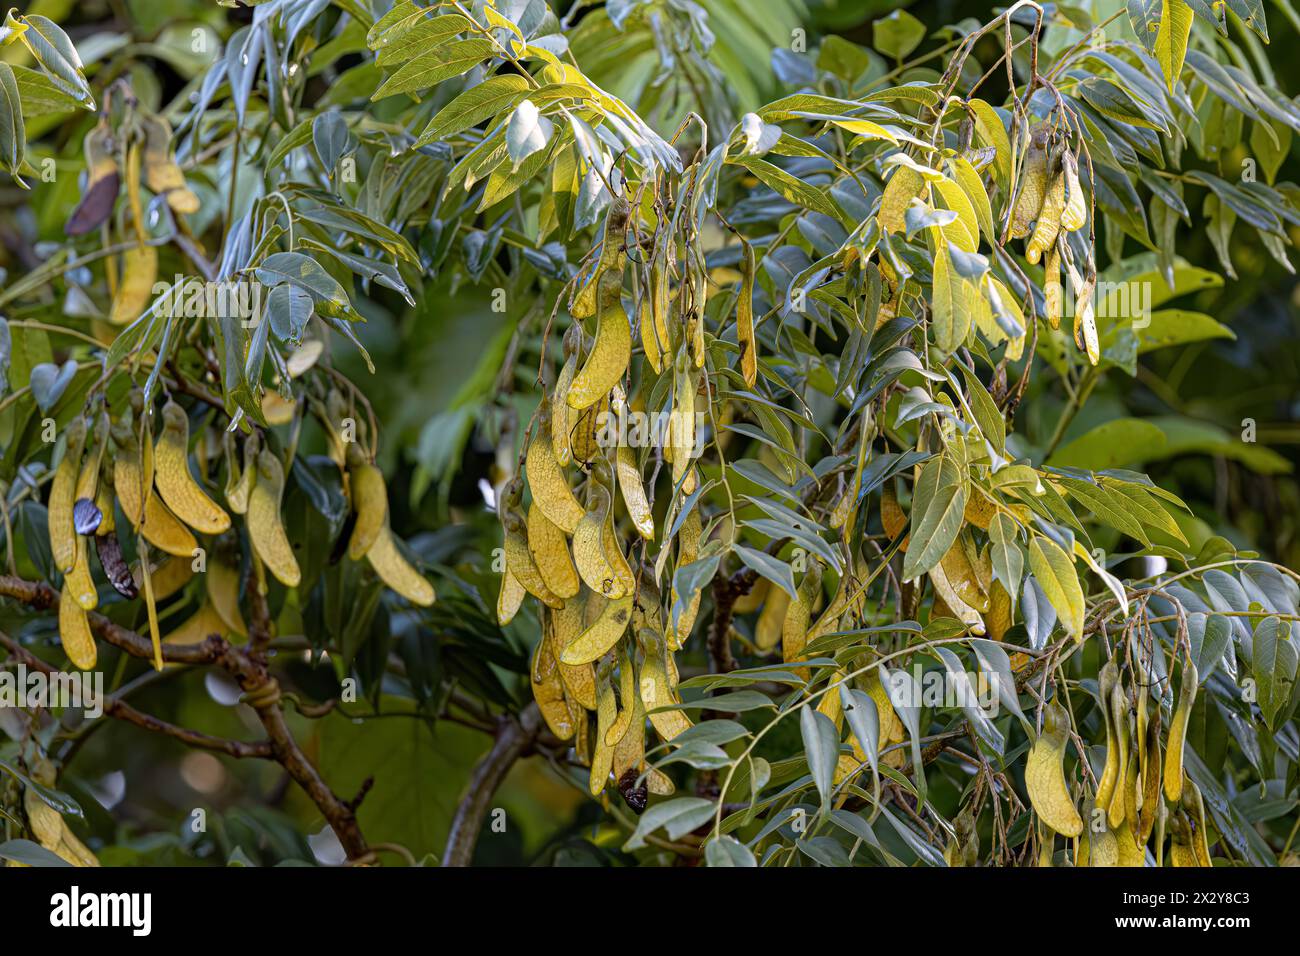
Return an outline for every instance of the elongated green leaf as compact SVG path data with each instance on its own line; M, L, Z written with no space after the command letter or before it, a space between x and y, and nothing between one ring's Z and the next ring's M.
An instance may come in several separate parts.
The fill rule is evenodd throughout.
M1047 538L1036 535L1030 540L1029 553L1029 564L1034 576L1069 633L1077 639L1082 640L1085 607L1083 593L1076 569L1072 560L1056 543Z

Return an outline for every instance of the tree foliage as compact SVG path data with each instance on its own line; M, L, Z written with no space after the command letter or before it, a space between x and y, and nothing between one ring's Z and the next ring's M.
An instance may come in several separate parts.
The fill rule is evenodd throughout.
M38 707L5 711L0 761L9 861L107 862L328 860L303 834L327 824L345 860L468 863L475 859L736 865L1274 865L1295 860L1300 589L1291 517L1274 524L1242 515L1243 486L1295 505L1292 465L1203 371L1225 345L1254 349L1276 332L1230 324L1234 302L1271 299L1259 276L1288 275L1300 203L1285 173L1300 108L1280 91L1260 3L1030 3L941 27L927 9L883 11L855 33L783 0L758 17L738 0L625 0L553 10L542 0L272 0L125 25L11 12L0 69L0 164L29 198L9 219L27 247L0 290L0 430L7 571L0 620L11 666L104 671L113 694L102 718ZM218 756L240 791L215 828L150 841L152 827L91 811L85 781L110 770L149 771L94 744L114 722ZM510 768L532 781L502 790L520 833L500 842L488 813ZM256 762L275 762L299 790L261 807ZM186 818L179 795L161 814Z

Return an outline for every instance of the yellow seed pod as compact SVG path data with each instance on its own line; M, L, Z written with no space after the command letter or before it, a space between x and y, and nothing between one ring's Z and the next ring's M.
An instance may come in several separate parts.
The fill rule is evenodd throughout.
M634 689L630 698L624 701L625 711L619 714L628 713L628 727L613 746L611 771L615 781L622 782L629 773L639 775L644 769L645 747L645 707L633 684ZM647 776L646 785L649 790L650 780Z
M1180 808L1172 818L1171 827L1170 866L1180 868L1191 868L1200 867L1204 865L1194 845L1194 837L1191 824L1185 811Z
M546 584L536 564L529 546L525 521L512 507L501 512L504 535L504 552L507 569L524 589L550 607L557 608L563 606L564 600L553 592Z
M65 578L64 586L60 597L58 625L61 644L70 661L79 669L88 670L94 667L97 659L97 650L90 628L86 609L81 606L69 589L69 584Z
M1156 824L1160 808L1162 777L1161 728L1161 711L1157 708L1148 722L1145 735L1146 743L1143 756L1142 777L1142 792L1139 816L1138 836L1143 845L1147 842Z
M75 565L77 554L77 537L74 524L75 493L87 431L85 420L77 415L66 428L64 456L55 471L50 490L47 507L47 524L51 554L56 568L66 574Z
M595 749L592 756L589 778L589 791L593 796L601 793L606 785L612 768L613 749L606 741L609 730L616 718L617 710L615 695L609 676L609 668L607 664L599 669L597 681L598 685L597 727L595 737Z
M777 587L769 587L767 594L767 601L763 605L755 627L754 639L756 648L761 652L767 652L775 648L781 639L785 618L792 600L784 589Z
M659 345L662 356L670 355L674 345L668 320L670 309L670 276L668 267L656 259L651 268L651 314L656 340ZM656 373L662 373L665 364L661 359L658 365L654 365Z
M550 643L542 639L535 648L530 668L532 686L534 698L549 729L559 740L567 740L574 736L577 729L577 723L566 697L556 661Z
M1029 752L1025 773L1026 788L1034 808L1043 822L1054 831L1068 837L1078 837L1083 831L1082 820L1070 796L1063 770L1063 762L1068 733L1067 716L1060 704L1053 702L1045 710L1043 732L1036 739Z
M1099 673L1098 682L1101 707L1106 735L1106 758L1102 774L1098 780L1095 802L1098 807L1108 808L1114 795L1119 776L1121 761L1117 732L1112 714L1111 701L1119 680L1118 664L1112 659L1104 665Z
M501 581L497 603L497 621L503 627L509 623L514 618L528 593L507 568L501 575Z
M657 375L662 371L663 363L662 349L657 337L657 331L654 324L652 298L648 293L643 295L640 303L638 322L643 352L649 364Z
M1183 811L1186 815L1191 828L1191 846L1198 865L1202 867L1212 866L1208 848L1208 830L1203 800L1199 788L1188 777L1184 782L1181 805Z
M61 814L41 798L34 788L28 786L24 791L23 804L32 833L43 847L52 851L62 843L63 821Z
M154 284L157 280L157 250L149 245L141 243L126 250L123 254L122 275L114 296L108 321L117 327L128 324L139 318L152 305Z
M1060 258L1057 244L1053 243L1047 251L1045 262L1044 292L1046 315L1050 325L1054 330L1059 328L1064 309L1063 303L1064 293L1061 277Z
M258 475L250 493L246 521L247 531L255 553L278 580L287 587L295 587L300 583L301 573L297 560L284 528L281 513L284 474L281 462L266 448L258 454L257 465Z
M678 550L676 566L680 568L696 561L699 555L699 547L702 535L702 519L698 507L693 507L682 520L678 533ZM676 626L669 629L669 647L674 650L679 649L689 636L693 628L701 602L701 591L696 591L687 605L676 618ZM679 597L674 588L672 595L674 604L678 601Z
M157 494L151 492L146 501L144 512L144 520L138 526L141 533L148 542L168 554L183 557L191 557L198 546L196 540L188 527L178 520L166 506Z
M86 610L92 610L98 605L97 589L91 573L86 538L78 535L76 546L76 558L74 566L65 576L65 592L70 593L79 605Z
M615 719L606 731L605 742L609 747L616 747L630 729L635 709L631 701L640 699L634 667L625 647L619 659L619 699L620 705Z
M386 484L382 471L367 460L355 443L350 443L347 451L350 495L356 518L348 545L348 557L353 560L359 560L366 555L380 535L388 520L388 504Z
M546 516L566 534L573 534L584 511L568 484L561 466L554 453L552 445L551 412L549 406L543 403L540 426L531 439L525 456L525 472L534 501Z
M237 568L222 561L212 560L208 564L205 576L207 598L209 603L225 625L224 630L245 638L248 632L239 604L239 572Z
M753 289L756 267L754 250L749 243L744 243L743 267L737 307L737 338L740 351L740 364L743 378L749 388L754 388L757 378L757 345L753 312Z
M994 580L990 589L989 611L984 617L988 638L999 643L1012 625L1012 607L1010 597L1000 580Z
M1027 153L1018 194L1012 213L1010 236L1014 238L1022 238L1029 235L1031 223L1038 218L1049 185L1048 176L1048 157L1040 136L1036 132Z
M732 606L733 614L747 614L763 608L771 587L769 579L759 577L753 584L748 593L742 595L736 598Z
M581 370L576 374L566 397L567 404L574 409L585 409L605 397L626 371L630 360L631 338L630 322L620 300L622 283L621 275L612 269L601 275L598 299L600 309L595 342Z
M572 424L571 411L567 402L567 396L576 372L582 334L582 328L576 323L567 330L563 340L563 351L565 359L549 398L552 450L558 464L564 468L572 459L572 450L570 444L570 431Z
M164 426L155 448L155 484L164 502L173 513L188 525L201 533L214 535L224 533L230 526L230 516L207 495L190 473L188 462L189 423L184 408L168 400L163 409Z
M178 626L163 637L163 643L183 646L201 643L212 635L224 636L230 631L224 620L209 601L205 601L195 612Z
M1037 264L1043 254L1054 246L1061 227L1061 217L1065 207L1065 179L1063 173L1058 173L1052 180L1043 201L1042 207L1037 218L1035 228L1026 247L1026 259L1031 264Z
M573 458L583 463L591 462L603 454L602 437L603 427L611 407L610 396L604 396L594 404L580 411L568 408L565 413L569 422L569 442Z
M154 601L163 601L180 591L192 578L194 574L192 560L188 555L184 557L170 556L157 567L152 567L150 576ZM143 577L138 561L132 568L132 576L137 590L143 586Z
M127 412L112 427L112 436L120 452L114 457L114 490L125 515L132 526L138 526L144 517L145 503L152 496L154 464L152 443L147 440L141 442L134 428L131 413Z
M796 599L792 601L787 609L782 629L782 658L787 663L802 659L813 607L821 593L821 581L822 573L820 565L814 562L807 570L796 591ZM807 668L796 669L796 673L806 677Z
M228 442L226 458L228 467L228 476L224 491L227 502L233 512L242 515L247 513L249 498L257 476L257 458L260 447L260 439L255 431L245 438L243 446L243 464L241 469L235 457L233 433L226 432L222 443Z
M1109 804L1100 804L1106 808L1108 820L1112 829L1117 829L1126 814L1125 793L1127 788L1130 759L1130 724L1127 697L1122 682L1117 682L1111 693L1110 707L1111 713L1111 724L1114 730L1117 746L1117 773Z
M636 455L629 446L619 444L616 451L616 462L618 483L626 509L638 533L647 540L653 540L655 531L653 515L639 468L636 461Z
M183 173L176 161L171 149L172 130L164 117L142 111L138 114L145 137L143 158L146 184L154 194L165 196L169 206L177 213L192 214L199 210L199 199L188 187Z
M680 702L672 690L664 660L666 650L662 637L648 630L643 630L640 635L645 652L639 684L640 695L651 722L659 736L668 742L692 726L690 719L680 709L655 713L656 708L671 706Z
M632 613L632 599L631 594L606 602L593 623L585 629L563 648L560 659L564 664L581 665L597 660L614 646L626 631Z
M935 602L934 617L947 616L953 617L969 628L972 634L982 635L987 631L981 613L965 601L960 590L947 575L942 563L932 568L928 575L935 594Z
M599 484L593 484L592 491L594 502L592 509L586 512L575 528L573 539L573 552L575 564L582 580L589 588L607 598L617 598L625 595L627 590L623 580L610 561L611 555L605 546L605 535L609 505L609 491Z
M579 593L581 582L572 560L567 539L561 529L547 518L535 499L529 506L527 517L527 544L543 582L549 590L562 599L572 598Z
M78 524L76 503L83 500L98 501L98 488L104 451L108 443L110 421L107 411L101 411L97 418L91 439L85 450L85 460L77 478L74 495L74 525ZM78 528L78 532L84 534L94 533L103 519L104 512L96 506L100 513L94 520L94 527Z
M1083 194L1078 175L1077 159L1068 150L1064 153L1062 161L1066 192L1066 202L1061 217L1061 227L1067 231L1078 231L1087 224L1088 204Z
M548 638L552 643L552 652L559 662L560 675L569 697L583 708L594 710L597 705L595 685L595 672L591 663L579 664L569 664L562 661L563 650L586 629L583 621L584 599L567 600L564 607L553 611L549 610L544 611L544 619Z
M907 518L898 501L892 482L886 482L881 491L881 516L883 528L892 541L897 539L907 524ZM900 551L906 551L910 535L900 543Z
M87 867L97 867L101 865L98 859L80 840L73 832L65 820L62 820L62 832L58 848L53 851L74 866Z
M1184 774L1183 762L1186 731L1199 684L1197 670L1193 661L1187 660L1184 665L1183 676L1177 706L1174 711L1169 731L1163 771L1163 787L1166 798L1172 803L1177 803L1182 797Z
M386 586L417 606L426 607L432 605L437 598L432 584L402 555L387 524L365 556Z

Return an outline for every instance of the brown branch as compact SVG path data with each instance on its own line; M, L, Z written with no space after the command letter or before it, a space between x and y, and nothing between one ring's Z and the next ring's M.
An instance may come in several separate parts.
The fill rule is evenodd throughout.
M222 753L235 758L269 758L273 755L269 741L247 742L217 737L179 726L138 710L119 698L110 695L105 697L102 703L105 714L149 731L172 737L192 747ZM27 666L47 674L56 674L56 670L24 648L4 632L0 632L0 646L4 646L13 656Z
M442 861L443 867L466 867L471 864L474 850L492 797L515 761L530 749L543 727L541 714L535 702L530 702L516 717L502 717L493 746L474 768L453 819Z
M353 807L332 792L294 739L286 721L278 682L270 673L265 649L251 640L249 648L237 648L215 633L196 645L163 647L164 662L217 665L235 678L244 692L244 700L254 709L269 739L251 746L267 751L245 756L265 756L281 764L292 779L308 794L334 831L351 863L372 863L375 857L361 834ZM93 634L136 658L152 660L153 650L151 640L94 612L87 614ZM60 595L49 585L0 574L0 596L12 597L38 610L56 611ZM193 746L212 745L220 739L164 723L117 702L148 723L148 728L179 737L182 732ZM267 627L265 617L254 602L255 619L262 628ZM120 713L122 719L138 722ZM162 731L162 725L177 732Z

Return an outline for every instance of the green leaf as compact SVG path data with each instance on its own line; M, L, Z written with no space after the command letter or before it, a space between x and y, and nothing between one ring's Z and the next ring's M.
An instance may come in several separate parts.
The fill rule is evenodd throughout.
M715 806L713 801L697 797L680 797L650 806L642 815L634 831L624 845L624 851L631 851L646 846L645 838L663 827L670 840L676 840L707 822L714 816Z
M12 27L17 24L27 27L21 34L20 39L40 65L50 74L62 83L69 92L78 99L84 108L95 109L95 103L82 69L82 64L75 48L68 36L56 23L46 17L38 15L18 16L11 10L6 19L6 25Z
M933 293L931 327L935 338L935 346L945 355L949 355L965 343L971 327L975 289L953 266L947 243L936 228L939 237L936 246L933 267Z
M1172 93L1180 75L1185 57L1193 19L1192 9L1182 0L1162 0L1158 32L1155 39L1153 53L1165 77L1168 89Z
M1024 555L1017 541L1018 534L1016 521L1006 514L999 512L991 521L989 527L989 536L991 547L991 556L994 573L1007 592L1014 608L1024 567Z
M28 188L18 174L24 160L26 148L26 139L21 98L13 68L7 63L0 61L0 164L9 171L14 181L23 188Z
M806 183L784 170L757 157L751 156L734 157L731 162L743 166L755 175L758 179L788 200L801 206L837 219L841 216L840 211L821 189Z
M801 709L800 726L805 755L815 785L821 798L823 810L828 809L833 787L833 776L838 760L839 734L830 718L810 706L806 706Z
M1276 730L1275 721L1282 709L1290 701L1297 672L1297 650L1290 633L1290 625L1271 615L1258 623L1254 631L1252 647L1252 671L1257 687L1257 702L1265 723L1270 730Z
M484 82L461 93L437 113L413 145L417 148L459 133L504 110L511 108L528 89L529 85L524 77L517 74L505 74L488 78Z
M900 60L913 51L925 37L926 31L924 24L911 14L903 10L895 10L887 16L877 20L872 24L873 45L879 52L896 60Z
M321 312L334 317L360 320L342 286L314 260L300 253L280 252L267 257L255 270L258 280L268 286L272 286L287 282L307 292L315 302Z
M733 837L726 835L708 841L705 846L705 861L709 867L757 867L757 862L751 850Z
M1133 418L1119 418L1098 426L1060 448L1048 459L1047 464L1054 467L1072 467L1094 470L1116 468L1148 460L1165 445L1165 435L1161 428L1149 421Z
M406 63L388 78L371 96L372 101L398 94L424 91L442 81L462 74L498 51L489 39L476 38L441 44Z
M31 841L23 839L13 839L0 844L0 859L12 861L35 867L68 867L72 865L54 853Z
M1031 571L1068 632L1082 641L1085 607L1083 593L1076 569L1072 560L1056 543L1047 538L1033 535L1029 548L1029 562Z
M904 559L903 576L905 581L914 580L934 567L955 541L964 521L964 510L967 497L966 478L962 469L952 457L946 455L939 459L930 461L923 469L913 497L912 529L908 550Z

